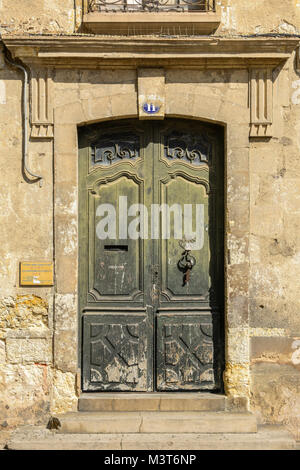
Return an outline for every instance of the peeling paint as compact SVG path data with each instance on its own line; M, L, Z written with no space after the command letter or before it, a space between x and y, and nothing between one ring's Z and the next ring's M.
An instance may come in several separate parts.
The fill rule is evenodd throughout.
M295 340L292 345L292 349L297 349L293 352L291 360L293 364L297 365L300 364L300 340Z
M235 14L235 7L230 4L230 0L229 1L227 6L222 6L221 9L221 19L223 28L230 30L236 30L237 26Z
M298 32L298 30L295 25L292 24L285 20L283 20L283 22L279 25L278 30L278 31L282 33L293 34L297 34Z
M6 104L6 84L4 80L0 80L0 104Z
M292 82L292 88L295 89L295 90L292 95L292 103L295 105L299 105L300 103L300 80L297 80Z

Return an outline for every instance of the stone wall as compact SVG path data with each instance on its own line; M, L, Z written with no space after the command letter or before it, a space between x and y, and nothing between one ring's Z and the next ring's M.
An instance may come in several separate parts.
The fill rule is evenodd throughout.
M77 405L77 367L76 278L67 275L76 256L76 168L72 163L76 157L76 119L88 122L99 118L99 107L101 103L104 119L120 115L126 108L133 116L138 112L128 96L135 98L136 71L57 71L54 75L54 105L57 123L55 138L60 139L59 150L54 154L52 141L30 141L29 162L32 170L43 176L43 186L29 183L22 175L21 74L7 66L1 55L0 60L0 207L0 429L22 424L45 422L50 413L75 410ZM300 158L300 79L295 70L293 56L283 68L274 71L274 137L269 141L248 141L247 148L239 143L240 128L248 119L248 71L168 71L166 84L167 114L182 116L192 107L195 117L219 120L223 112L224 121L232 119L235 133L227 144L227 166L236 176L227 180L227 196L232 209L228 217L230 264L227 269L231 279L227 294L229 305L227 331L230 346L226 374L227 393L234 399L244 397L250 400L250 408L264 422L285 424L300 439L300 302L298 294L300 290ZM217 34L300 33L300 1L291 1L289 7L280 0L221 0L222 22ZM73 0L14 0L0 0L0 32L57 33L71 33L79 27L80 8L74 13ZM19 288L18 262L34 259L54 259L58 260L56 288ZM54 224L54 212L62 224Z
M272 33L299 34L300 30L300 2L297 0L284 1L278 0L253 0L249 1L245 0L216 0L221 9L221 24L217 32L225 35L232 34L259 34Z
M75 21L74 0L13 0L0 0L0 34L7 32L26 32L32 34L73 33L75 26ZM82 2L76 2L79 4Z
M62 400L66 409L76 409L75 375L65 373L53 367L53 288L38 288L34 290L24 287L19 287L19 262L34 259L53 260L53 179L52 162L53 142L29 142L29 160L35 172L44 174L43 187L29 183L22 175L22 126L21 119L22 75L5 64L1 53L0 66L0 128L1 136L0 165L1 177L0 194L1 208L0 221L1 227L0 260L0 429L24 423L46 421L50 411L50 402L53 410L62 408Z
M278 0L230 0L217 0L217 5L221 12L221 23L216 34L226 35L275 33L300 34L300 0L289 0L288 6L286 1ZM6 32L25 32L38 34L71 33L80 31L82 15L82 0L31 0L0 0L0 34Z
M278 76L275 92L277 120L276 136L267 144L255 142L251 144L250 158L251 204L250 224L251 228L249 252L250 256L250 280L249 297L250 301L251 357L252 406L262 418L266 418L270 422L288 422L291 429L300 439L300 322L299 318L300 300L298 294L300 287L300 241L299 237L300 221L300 162L299 158L300 146L300 120L299 79L290 60Z

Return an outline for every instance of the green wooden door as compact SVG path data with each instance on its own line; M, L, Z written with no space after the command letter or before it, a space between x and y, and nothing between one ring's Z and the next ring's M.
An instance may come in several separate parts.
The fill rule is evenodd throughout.
M79 305L81 339L82 386L84 391L121 391L220 390L223 359L223 301L224 293L223 270L224 207L223 200L223 141L222 130L206 124L169 119L162 122L137 121L133 120L91 125L79 130Z

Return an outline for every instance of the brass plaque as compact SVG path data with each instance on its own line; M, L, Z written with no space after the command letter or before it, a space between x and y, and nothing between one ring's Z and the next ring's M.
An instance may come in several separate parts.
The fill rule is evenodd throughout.
M53 267L53 262L43 262L36 261L38 262L20 262L20 286L51 286L54 284Z

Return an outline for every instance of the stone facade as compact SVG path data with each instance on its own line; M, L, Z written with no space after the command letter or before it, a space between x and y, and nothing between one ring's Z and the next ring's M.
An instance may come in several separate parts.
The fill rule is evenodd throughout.
M25 175L22 161L22 74L5 62L3 52L0 60L1 208L0 265L0 428L6 429L20 424L45 422L52 412L59 413L77 409L77 401L80 390L80 376L78 372L77 277L78 234L77 229L77 126L98 121L139 116L137 84L139 73L132 61L103 67L84 59L81 65L70 57L65 61L55 53L52 66L49 58L37 60L32 43L47 40L40 34L71 35L82 30L82 2L70 0L21 0L0 0L0 30L3 42L15 58L20 58L31 70L31 114L29 148L29 164L32 171L43 177L41 185ZM249 134L251 125L262 125L251 121L251 70L257 66L241 56L240 62L221 63L212 67L191 61L182 66L176 57L172 66L160 64L159 85L164 96L165 116L203 120L224 124L226 131L226 364L224 375L225 390L234 408L244 406L256 413L261 423L283 423L300 439L300 329L298 292L300 288L300 162L300 78L297 72L297 43L300 32L300 2L295 0L287 3L277 0L238 0L217 1L221 14L221 23L214 35L223 38L260 34L290 34L295 43L285 58L267 67L273 90L264 92L272 106L272 128L266 138ZM33 259L55 260L55 287L28 288L19 286L19 261ZM47 84L47 110L53 110L43 122L33 118L36 76ZM44 49L51 50L51 39L60 37L51 35ZM21 34L20 44L15 47L14 42ZM75 42L83 36L71 36Z

